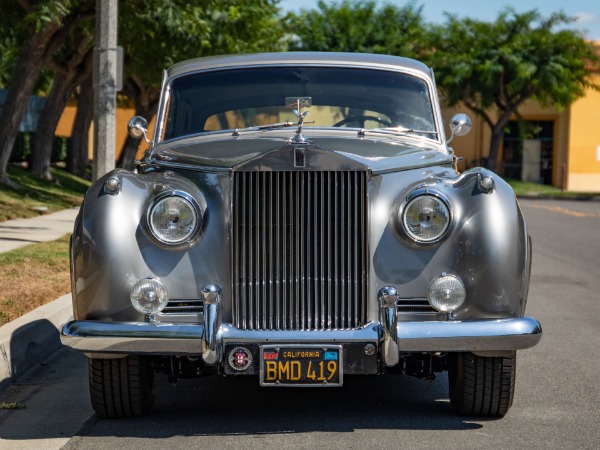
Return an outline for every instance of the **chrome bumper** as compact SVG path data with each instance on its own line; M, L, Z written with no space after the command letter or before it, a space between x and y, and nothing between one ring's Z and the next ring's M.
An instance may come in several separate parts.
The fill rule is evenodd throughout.
M403 352L502 351L525 349L535 346L540 340L542 332L539 322L529 317L522 318L460 322L399 322L396 327L395 339L385 339L385 326L373 321L366 327L352 330L302 331L258 331L240 330L229 324L223 324L212 332L213 351L205 334L206 327L201 324L179 324L120 322L72 321L64 325L61 334L61 343L75 350L91 353L150 354L202 355L206 364L217 364L220 360L220 349L226 342L269 343L332 343L371 342L389 350L390 355L383 355L387 366L393 365L393 355Z
M227 342L268 343L346 343L359 342L372 343L381 349L384 365L392 366L398 363L400 352L503 351L525 349L535 346L541 338L542 330L538 321L532 318L523 318L458 322L397 322L395 328L390 329L387 323L371 322L368 326L353 330L303 331L251 331L238 329L229 324L206 327L206 323L185 325L156 323L129 323L86 321L71 321L64 326L61 333L61 340L63 344L75 350L87 353L121 354L201 355L205 364L214 366L220 362L223 347Z
M385 365L389 367L396 365L402 352L422 352L501 351L525 349L535 346L541 338L542 328L536 319L528 317L496 320L403 322L397 320L394 290L382 291L380 299L381 320L370 322L366 327L350 330L297 331L264 331L242 330L221 322L221 292L216 286L207 286L203 291L205 307L203 324L179 324L126 322L71 321L64 326L61 332L61 342L70 348L86 353L118 354L201 355L204 363L211 366L219 364L222 358L222 349L227 342L265 344L349 343L356 342L372 343L379 348Z

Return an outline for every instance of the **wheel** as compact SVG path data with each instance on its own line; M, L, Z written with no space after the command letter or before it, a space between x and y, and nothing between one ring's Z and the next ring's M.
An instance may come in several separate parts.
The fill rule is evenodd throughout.
M154 399L153 379L154 374L147 358L133 355L117 359L96 359L88 358L89 387L92 406L98 416L102 418L126 418L142 416L151 409Z
M364 123L367 121L373 121L385 126L386 127L390 127L393 125L388 121L378 117L369 115L357 114L358 115L353 115L339 121L332 126L335 127L340 127L347 124L355 121L359 122L360 128L364 128Z
M512 405L515 385L516 363L516 352L513 352L512 357L485 357L477 356L471 353L456 353L448 368L450 403L462 415L499 417L504 416Z

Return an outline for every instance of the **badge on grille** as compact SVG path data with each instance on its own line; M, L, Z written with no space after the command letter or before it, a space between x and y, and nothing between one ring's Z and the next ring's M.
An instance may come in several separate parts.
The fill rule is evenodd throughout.
M229 353L228 360L229 364L234 370L239 371L243 371L249 368L252 363L253 359L251 353L247 348L243 347L236 347Z
M299 149L297 147L294 151L294 167L305 167L305 156L304 149Z

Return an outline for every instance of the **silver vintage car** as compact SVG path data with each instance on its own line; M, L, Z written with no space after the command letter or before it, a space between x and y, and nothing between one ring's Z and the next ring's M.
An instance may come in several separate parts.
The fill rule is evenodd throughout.
M512 189L497 175L479 167L458 174L455 155L447 143L470 130L470 118L460 113L451 120L447 139L432 70L418 61L394 56L333 53L274 53L203 58L178 63L165 72L156 124L151 140L146 134L147 121L137 116L129 122L130 135L148 140L149 148L133 172L115 169L90 187L77 218L71 244L72 288L74 319L62 328L62 343L88 356L91 403L99 417L118 418L142 415L152 406L154 373L164 373L172 380L203 375L254 376L263 387L338 387L355 374L398 373L432 380L438 373L448 372L450 402L459 414L503 417L513 402L516 350L533 347L542 338L540 322L524 315L530 278L531 240Z

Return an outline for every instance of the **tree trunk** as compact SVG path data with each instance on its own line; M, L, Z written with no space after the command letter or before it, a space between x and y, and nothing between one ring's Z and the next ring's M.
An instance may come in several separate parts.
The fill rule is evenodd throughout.
M496 173L498 173L498 158L500 147L504 138L504 129L511 117L517 109L518 105L522 103L523 99L519 101L511 104L506 107L497 121L491 128L490 148L487 168Z
M52 176L50 172L50 165L53 148L55 130L62 113L70 97L74 90L73 80L61 73L56 73L51 90L43 109L34 136L32 150L29 159L29 170L36 176L48 180L52 180Z
M133 96L136 103L135 108L135 115L144 117L149 121L156 113L158 105L159 95L159 91L153 88L149 93L140 89L136 89L136 95ZM130 170L133 169L135 157L141 141L128 136L123 146L121 154L118 163L118 167Z
M500 146L503 140L504 130L504 125L500 126L497 123L491 130L490 148L487 166L488 169L496 173L497 173L498 167L497 161L499 152Z
M50 166L53 147L54 135L56 127L65 108L77 85L86 77L91 76L93 52L86 41L82 41L80 47L72 56L71 60L66 69L65 73L60 72L56 73L50 93L42 112L34 138L29 167L32 173L38 177L51 180Z
M68 144L67 155L67 170L73 174L83 178L87 178L87 174L86 170L88 163L89 130L93 117L93 91L92 76L89 76L80 83L80 91L77 106L77 110L70 139Z
M137 139L132 137L128 135L122 148L121 154L119 158L117 166L124 169L131 170L133 169L135 157L141 142L141 139Z
M0 183L13 184L7 177L6 172L8 163L19 128L22 119L26 111L29 99L34 89L40 74L46 63L48 56L48 42L59 27L56 23L52 22L47 29L40 33L32 34L24 43L10 86L7 97L0 116L0 156Z

